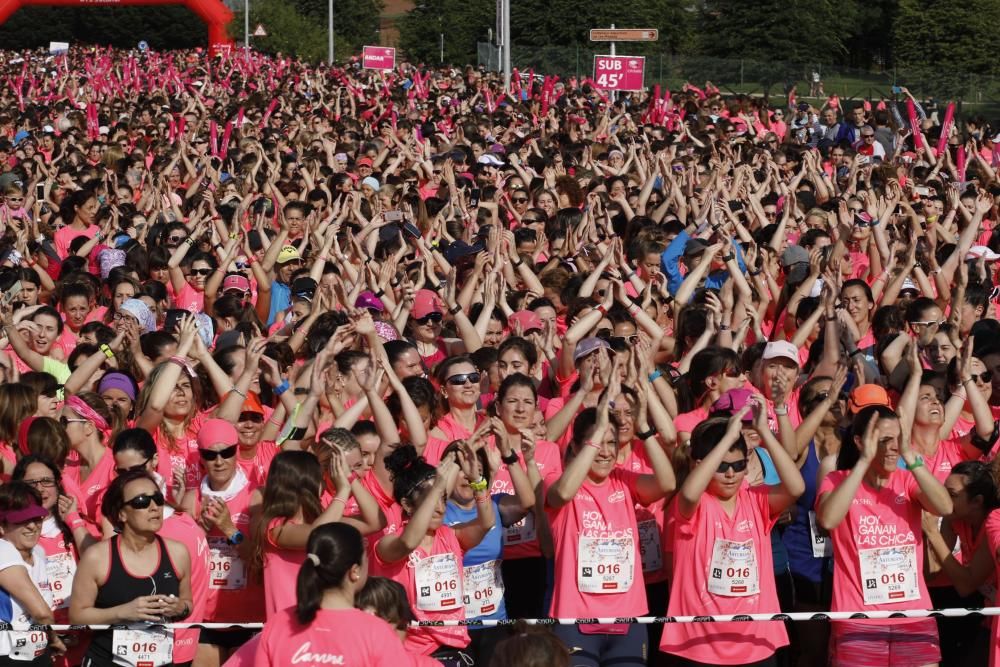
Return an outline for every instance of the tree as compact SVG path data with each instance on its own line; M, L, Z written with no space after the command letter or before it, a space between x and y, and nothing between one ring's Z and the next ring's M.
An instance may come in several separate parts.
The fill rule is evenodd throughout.
M959 4L942 0L900 0L893 33L894 55L901 83L926 95L957 98L971 94L971 89L978 84L978 76L993 77L1000 71L992 50L995 28L1000 18L1000 4L992 0L968 0Z
M383 4L380 0L334 0L334 23L337 54L354 54L360 51L363 45L377 43L376 35L379 25L379 17ZM294 7L300 14L322 27L324 31L328 21L329 0L294 0Z
M64 41L116 46L122 48L135 48L139 40L146 40L153 49L186 48L205 45L207 41L207 29L199 17L185 7L177 6L64 8L60 7L31 6L18 10L0 29L0 44L9 49L32 48L46 45L51 41Z
M495 2L491 0L424 0L399 20L400 46L410 59L419 62L429 62L438 63L440 58L440 35L445 33L444 50L444 62L462 64L476 62L476 41L488 41L488 30L495 27Z

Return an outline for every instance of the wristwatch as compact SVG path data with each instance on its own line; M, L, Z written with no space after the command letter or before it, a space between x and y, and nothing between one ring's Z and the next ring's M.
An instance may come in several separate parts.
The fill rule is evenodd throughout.
M511 465L515 464L519 462L519 456L516 451L512 451L510 455L501 457L501 461L507 465Z
M227 542L231 545L236 546L240 545L244 540L244 536L242 532L237 529L235 533L231 536L227 538Z

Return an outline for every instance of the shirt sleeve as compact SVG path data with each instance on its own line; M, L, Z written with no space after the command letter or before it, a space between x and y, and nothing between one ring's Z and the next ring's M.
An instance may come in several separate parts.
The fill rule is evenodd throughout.
M0 572L11 567L18 566L29 569L23 558L17 550L11 543L4 539L0 539Z
M680 272L679 265L679 260L690 237L686 230L682 230L671 242L661 255L661 264L664 274L667 278L667 286L670 293L675 294L679 289L683 281L683 277Z

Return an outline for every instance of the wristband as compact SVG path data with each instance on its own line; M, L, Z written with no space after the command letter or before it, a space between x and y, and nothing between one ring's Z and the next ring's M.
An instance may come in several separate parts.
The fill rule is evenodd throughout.
M292 428L285 441L296 441L301 440L306 437L307 429L302 427Z
M606 316L607 314L607 308L601 303L596 306L596 308L601 314Z
M105 355L108 359L115 358L115 352L106 344L101 344L99 348Z
M787 405L783 405L777 406L774 407L774 411L777 416L788 416L788 409Z
M924 467L924 461L923 456L917 455L914 460L912 464L907 464L903 461L904 467L912 473L918 468Z
M290 385L287 379L284 379L281 384L274 388L273 392L275 396L279 397L289 389Z
M189 237L184 241L190 246L194 246L196 242L193 238Z
M490 494L484 494L480 496L479 495L475 496L476 502L478 504L484 504L492 500Z
M636 438L642 441L644 441L656 435L657 433L656 429L651 427L646 431L640 433L636 433Z
M734 254L730 253L731 254L727 254L722 257L722 261L725 263L735 259L735 258Z
M630 280L634 277L636 276L636 272L633 270L631 270L624 276L625 280Z
M238 234L234 232L229 234L229 238L232 240L236 240L238 238Z
M376 292L373 294L378 298L382 298L385 294L385 290L381 288Z
M448 309L449 314L454 315L461 311L462 307L458 304L455 305L455 306Z
M489 487L489 483L484 477L479 480L474 482L470 482L469 484L473 491L480 493L486 491Z
M516 262L512 262L513 267L518 268L520 268L521 264L522 266L524 262L523 260L519 260Z
M662 374L661 370L657 369L648 375L648 379L651 383L660 378Z
M247 260L247 264L251 266L257 262L258 261L256 257L251 255Z

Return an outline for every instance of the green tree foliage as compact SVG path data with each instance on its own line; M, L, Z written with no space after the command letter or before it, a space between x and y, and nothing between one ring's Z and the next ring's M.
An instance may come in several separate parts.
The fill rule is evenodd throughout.
M328 54L328 3L324 0L300 0L296 3L285 0L253 0L250 4L250 31L259 23L263 25L268 33L267 37L251 38L253 48L268 53L282 53L295 55L306 60L315 62L326 59ZM358 52L364 44L374 42L381 3L376 0L334 0L335 46L337 59L341 60ZM230 34L240 42L243 37L243 12L239 9L229 28Z
M207 43L207 28L197 15L182 6L56 8L58 7L33 6L18 10L0 29L0 44L5 48L30 48L47 45L51 41L79 42L114 46L122 48L134 48L140 40L146 40L153 49L184 48L203 46Z
M925 93L945 97L960 97L966 95L972 87L984 83L979 77L992 77L1000 73L1000 68L991 47L995 38L995 28L1000 18L1000 4L994 0L968 0L958 3L941 0L899 0L893 33L894 56L902 79L911 87L920 87Z
M487 41L490 28L495 28L495 2L491 0L418 0L416 7L397 22L400 34L400 47L414 61L438 63L440 56L440 34L445 33L445 63L476 63L476 41ZM515 38L520 45L519 31Z

